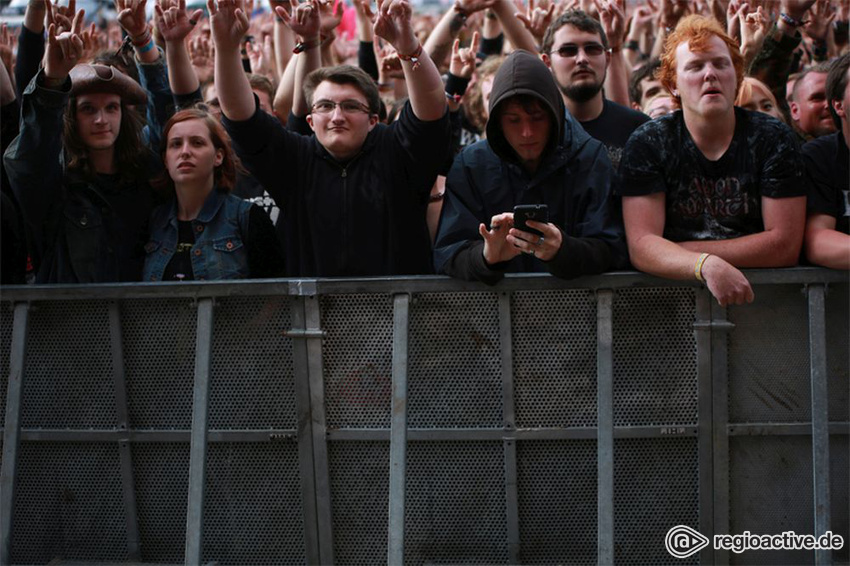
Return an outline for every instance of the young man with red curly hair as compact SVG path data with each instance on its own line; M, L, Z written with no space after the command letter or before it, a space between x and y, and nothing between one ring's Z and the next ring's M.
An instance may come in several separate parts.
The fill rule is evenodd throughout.
M721 305L752 303L754 292L739 268L795 266L800 253L805 223L806 184L803 163L792 131L775 118L732 106L743 78L743 62L738 46L713 19L693 15L682 20L666 41L659 76L664 87L672 93L681 110L643 125L632 135L625 149L620 168L624 219L631 261L638 270L673 279L696 278L704 282Z

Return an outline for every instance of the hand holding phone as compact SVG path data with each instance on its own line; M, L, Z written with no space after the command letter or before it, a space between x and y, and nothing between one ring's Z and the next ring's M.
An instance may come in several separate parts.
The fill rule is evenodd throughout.
M539 236L544 235L538 230L530 227L526 224L527 220L537 221L543 223L548 223L548 206L545 204L531 204L527 205L518 205L514 207L513 215L514 217L513 228Z

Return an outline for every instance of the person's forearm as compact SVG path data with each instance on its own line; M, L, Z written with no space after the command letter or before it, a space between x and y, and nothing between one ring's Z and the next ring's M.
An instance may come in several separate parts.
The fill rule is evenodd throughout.
M254 114L256 107L250 84L243 69L241 55L238 47L226 50L217 46L215 57L215 81L222 111L229 120L236 121L245 121Z
M797 264L802 244L802 238L798 238L788 231L781 229L776 229L727 240L710 240L682 242L680 246L691 251L716 255L736 267L746 268L790 267Z
M829 268L846 270L850 269L850 235L830 229L809 229L806 233L805 247L808 260L812 263Z
M309 113L310 109L304 91L303 86L306 81L306 77L313 71L321 67L321 49L317 46L304 51L297 56L293 94L292 113L297 116L304 116ZM315 42L319 41L318 36L308 42Z
M289 61L284 71L277 89L273 103L273 108L277 117L283 121L287 119L292 109L295 79L297 57L292 57Z
M442 118L446 112L446 100L444 84L433 60L425 54L423 49L422 55L419 59L418 66L415 70L413 62L402 60L402 66L404 73L411 105L414 113L419 120L426 121L433 121Z
M510 0L497 0L492 9L497 16L503 29L505 35L515 49L523 49L532 53L538 53L538 47L533 36L515 15L516 8Z
M484 22L481 29L481 35L482 39L494 39L502 35L502 28L498 18L495 13L488 9L485 12Z
M46 11L45 0L30 0L27 6L23 22L23 26L33 33L43 34L44 30L44 26Z
M424 51L436 62L440 62L444 61L451 51L453 41L459 34L465 22L465 17L453 5L444 15L431 33L423 46Z
M695 279L694 268L702 252L692 251L677 243L672 242L660 236L652 235L646 235L635 241L629 239L628 246L630 259L633 266L640 271L669 279L684 280Z
M166 57L170 87L173 94L178 95L190 94L199 88L199 80L192 64L184 41L173 42L166 42Z
M282 21L278 21L279 16L275 16L274 31L274 40L275 62L277 70L279 76L283 76L290 60L293 54L292 50L295 44L294 34L291 31Z
M629 74L621 48L617 51L612 53L611 60L605 81L605 95L609 100L628 107L630 102L628 90Z

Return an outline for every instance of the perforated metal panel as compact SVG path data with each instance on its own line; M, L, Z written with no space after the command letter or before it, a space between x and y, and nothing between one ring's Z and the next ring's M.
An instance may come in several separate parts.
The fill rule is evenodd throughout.
M730 468L730 529L733 535L747 530L761 534L780 534L791 529L799 534L812 534L814 530L813 518L812 451L811 438L806 436L755 436L751 437L731 437L729 442ZM762 551L754 550L740 554L730 553L730 564L811 564L815 561L813 551Z
M685 559L674 559L666 550L664 540L669 529L677 525L686 525L698 530L699 516L699 483L697 438L614 439L614 494L615 564L658 565L698 564L698 555Z
M415 296L411 304L409 329L408 426L412 428L486 428L502 426L502 383L498 304L496 295L491 293L465 294L424 294Z
M197 310L194 303L186 299L128 301L122 304L122 329L130 423L133 428L148 429L187 429L191 428L192 396L197 316Z
M392 299L389 295L331 295L321 297L320 303L322 328L328 333L323 343L323 363L325 386L326 424L332 428L389 428L391 407L391 374L393 307Z
M561 291L517 292L512 295L513 354L515 407L517 427L591 427L596 425L596 347L597 341L596 318L596 304L593 296L589 290L567 290Z
M518 501L521 550L520 556L522 564L573 564L582 565L595 563L597 558L597 450L595 441L580 440L576 441L524 441L517 444Z
M21 442L16 479L12 529L11 562L19 564L44 564L57 557L73 559L104 560L118 561L127 558L126 534L119 468L118 444L66 443L31 443Z
M503 447L501 442L412 442L408 444L405 510L405 564L502 564L508 561Z
M749 306L728 308L728 319L737 326L729 337L728 361L729 381L729 421L736 423L759 422L807 422L811 416L810 364L809 360L807 299L799 285L781 286L759 286L754 289L756 300Z
M850 352L850 305L850 285L829 285L825 302L826 324L829 417L831 421L838 421L845 422L850 421ZM850 545L850 540L846 546Z
M844 546L841 550L833 551L833 559L838 563L847 564L850 560L850 518L850 437L834 435L830 440L830 465L831 469L830 478L831 528L834 533L841 534L845 540Z
M5 422L6 399L10 366L10 353L12 334L14 316L12 303L3 301L5 302L0 302L0 426Z
M185 553L186 509L188 497L189 459L189 443L136 443L131 446L138 521L139 525L141 554L144 561L163 563L183 563Z
M204 507L203 544L204 563L214 561L220 564L306 564L306 554L302 511L301 486L298 470L297 446L293 441L271 444L211 444L208 448Z
M697 423L697 396L696 344L693 327L695 316L695 292L688 288L646 288L642 289L621 289L616 292L613 315L614 426L692 425Z
M31 311L27 347L27 366L23 389L21 421L24 428L114 428L117 423L108 312L108 304L104 302L82 301L40 303Z
M290 298L235 297L217 300L214 315L213 349L209 417L209 429L276 429L296 427L292 340L283 334L291 329Z
M335 442L329 444L329 467L331 486L332 520L334 557L335 564L339 566L354 565L370 566L387 562L387 553L389 490L389 443L377 442Z

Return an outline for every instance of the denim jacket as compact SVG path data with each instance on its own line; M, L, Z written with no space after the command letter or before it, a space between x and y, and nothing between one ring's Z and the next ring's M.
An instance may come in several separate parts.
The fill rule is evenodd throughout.
M194 280L247 279L250 275L247 252L244 242L247 235L249 214L252 204L237 197L214 189L209 195L196 219L191 221L196 242L190 251ZM177 248L178 236L177 202L175 198L169 203L159 207L151 214L150 229L150 239L145 248L146 254L143 275L143 281L161 281L166 268Z

